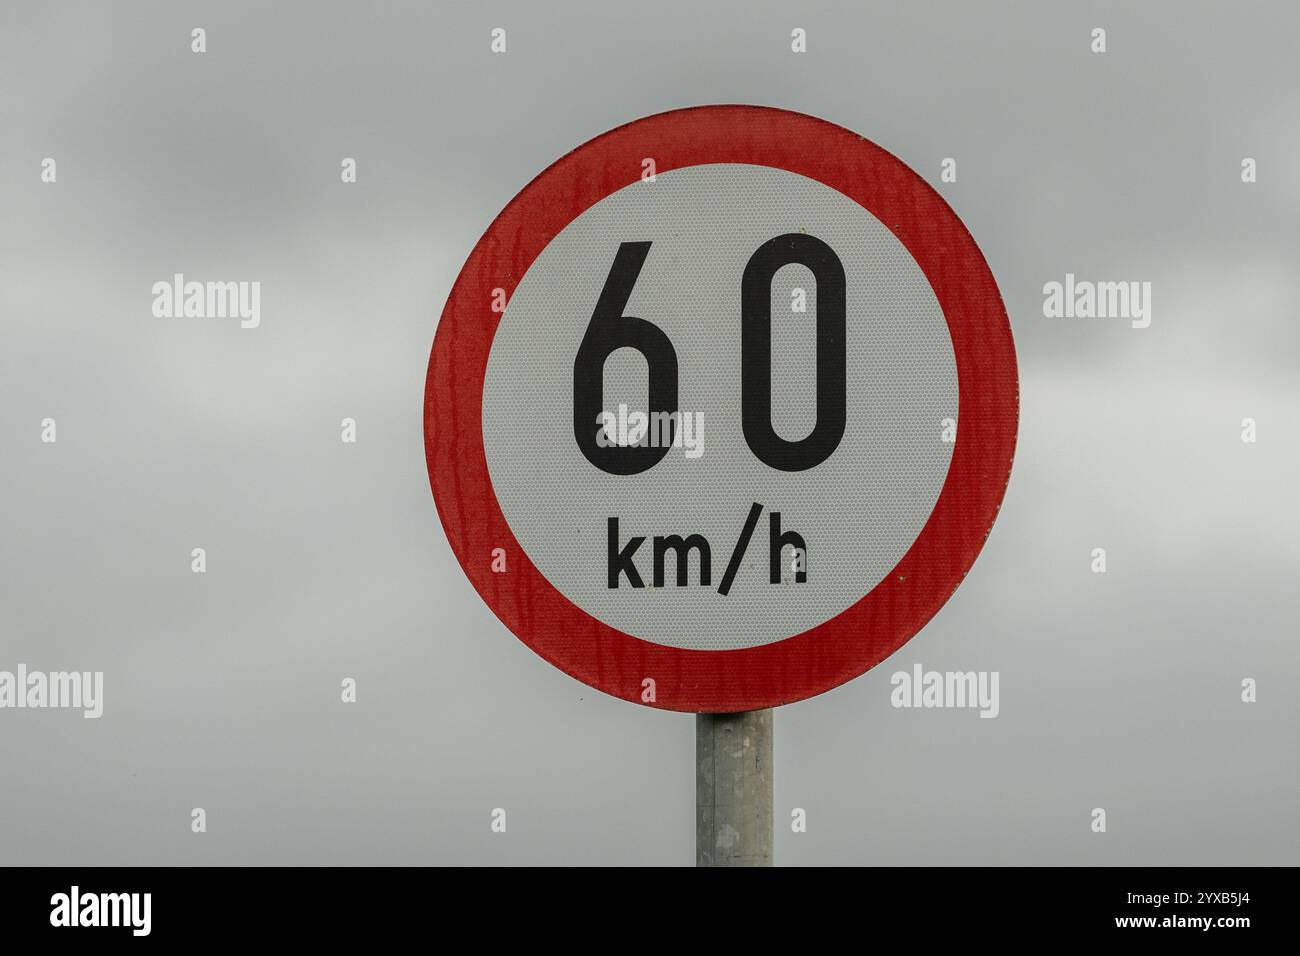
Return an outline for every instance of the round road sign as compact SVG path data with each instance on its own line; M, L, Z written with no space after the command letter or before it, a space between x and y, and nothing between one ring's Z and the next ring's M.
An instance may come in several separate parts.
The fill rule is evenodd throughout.
M970 569L990 530L1009 478L1017 428L1018 386L1013 340L996 283L970 234L940 196L900 160L853 132L803 114L751 106L709 106L649 116L599 136L544 170L502 211L471 253L450 294L435 337L425 389L425 438L430 479L444 528L464 571L498 617L535 652L579 680L620 698L681 711L734 712L783 704L817 694L865 672L906 642L937 612Z

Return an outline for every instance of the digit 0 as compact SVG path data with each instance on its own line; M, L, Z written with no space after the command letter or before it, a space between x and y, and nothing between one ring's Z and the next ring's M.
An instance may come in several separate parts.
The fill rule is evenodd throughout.
M776 237L763 244L748 261L742 278L742 342L741 357L742 425L745 438L754 455L770 467L784 471L805 471L825 461L838 447L846 427L846 278L841 262L829 245L809 234L793 233ZM771 424L771 283L779 268L798 263L810 269L816 281L816 424L810 433L799 441L788 441L778 436Z

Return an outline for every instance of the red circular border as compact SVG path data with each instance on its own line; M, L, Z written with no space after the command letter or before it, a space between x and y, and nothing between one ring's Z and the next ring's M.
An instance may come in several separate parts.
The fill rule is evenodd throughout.
M946 602L969 570L989 533L1008 483L1016 437L1019 398L1016 359L1008 319L993 276L968 230L934 189L892 154L848 130L807 115L765 107L722 105L672 111L630 122L580 146L542 172L506 206L476 245L454 284L434 339L425 390L425 444L430 481L444 530L466 575L500 620L535 652L573 677L616 697L676 711L733 712L786 704L824 692L865 672L908 641ZM566 225L602 198L640 179L644 157L654 157L658 173L698 164L739 163L780 168L817 180L856 201L891 229L919 264L938 298L952 336L958 377L960 425L947 477L932 513L919 536L891 572L857 603L817 627L779 642L740 650L706 651L674 648L643 641L596 620L560 593L529 560L505 520L489 478L482 437L482 396L486 366L499 317L489 309L495 287L510 295L538 255ZM506 549L508 573L492 573L492 549ZM642 702L644 678L655 680L656 700Z

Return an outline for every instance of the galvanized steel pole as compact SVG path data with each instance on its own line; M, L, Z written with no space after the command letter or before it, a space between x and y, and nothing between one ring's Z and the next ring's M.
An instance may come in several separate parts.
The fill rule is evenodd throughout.
M773 862L773 710L767 709L731 714L698 714L696 729L696 866L771 866Z

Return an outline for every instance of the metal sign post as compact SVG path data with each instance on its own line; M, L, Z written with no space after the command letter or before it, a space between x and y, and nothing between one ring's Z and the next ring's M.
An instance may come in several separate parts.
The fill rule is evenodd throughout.
M773 865L773 709L766 709L730 714L698 714L696 720L696 864L701 867L766 866Z

